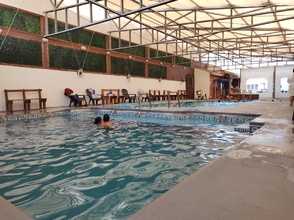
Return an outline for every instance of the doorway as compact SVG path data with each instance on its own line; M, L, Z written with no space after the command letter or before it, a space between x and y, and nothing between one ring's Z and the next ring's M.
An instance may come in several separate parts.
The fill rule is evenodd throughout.
M186 83L186 87L187 99L194 99L195 95L194 87L195 83L195 80L194 75L190 74L187 74L185 78Z

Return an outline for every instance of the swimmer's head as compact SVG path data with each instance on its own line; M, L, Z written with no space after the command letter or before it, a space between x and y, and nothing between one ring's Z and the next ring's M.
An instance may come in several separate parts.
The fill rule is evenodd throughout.
M100 118L99 116L95 118L94 123L95 124L100 124L101 122L101 116Z
M108 122L110 119L109 115L108 114L104 114L103 119L104 122Z

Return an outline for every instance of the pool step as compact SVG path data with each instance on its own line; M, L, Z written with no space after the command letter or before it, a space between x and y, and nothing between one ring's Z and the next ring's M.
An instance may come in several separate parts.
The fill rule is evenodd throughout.
M249 123L245 123L241 124L234 128L234 131L237 131L243 133L247 132L252 133L253 133L264 125L264 123L260 122L252 122L252 121Z
M250 132L250 128L248 127L250 127L249 123L243 123L245 124L241 124L234 128L234 131L239 131L237 132L245 133Z

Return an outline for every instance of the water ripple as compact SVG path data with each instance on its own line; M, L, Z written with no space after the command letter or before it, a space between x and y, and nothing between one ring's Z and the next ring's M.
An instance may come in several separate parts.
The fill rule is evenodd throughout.
M232 131L232 126L210 125L204 122L194 126L180 126L111 119L116 128L111 130L107 130L89 124L93 119L93 117L54 117L35 120L8 122L4 122L0 130L1 139L0 152L0 194L35 219L73 219L77 220L92 219L125 219L158 197L201 167L223 154L246 136Z

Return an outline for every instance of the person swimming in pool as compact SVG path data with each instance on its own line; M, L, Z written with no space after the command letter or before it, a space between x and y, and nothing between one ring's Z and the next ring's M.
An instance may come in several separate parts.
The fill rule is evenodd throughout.
M95 118L94 123L95 124L101 126L102 122L102 118L99 116Z
M110 122L109 119L110 121L110 116L108 114L104 114L103 119L103 121L102 126L106 128L113 128L113 126Z

